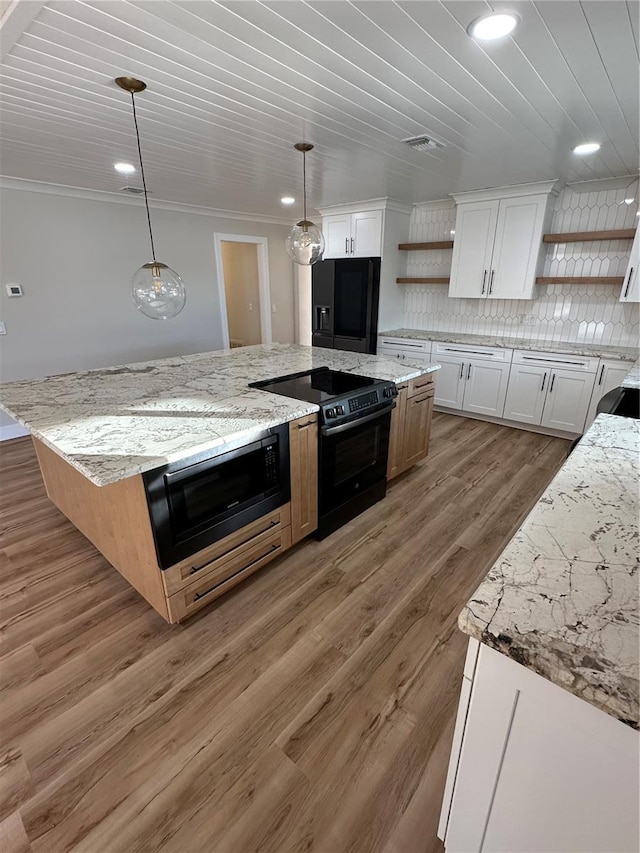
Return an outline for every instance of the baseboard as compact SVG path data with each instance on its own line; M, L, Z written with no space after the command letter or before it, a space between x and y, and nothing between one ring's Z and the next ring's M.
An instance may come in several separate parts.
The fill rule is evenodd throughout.
M29 432L26 428L19 424L11 424L1 427L0 428L0 442L28 435Z
M435 405L433 410L441 413L464 417L513 428L568 440L575 440L580 434L552 429L539 425L533 425L501 418L481 415L463 410L452 409L441 406Z

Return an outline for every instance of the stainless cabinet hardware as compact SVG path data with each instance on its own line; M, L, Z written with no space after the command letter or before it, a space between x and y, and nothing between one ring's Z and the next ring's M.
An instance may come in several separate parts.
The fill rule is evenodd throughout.
M298 429L302 429L306 428L315 424L314 420L301 424L297 424Z
M474 351L465 349L461 349L453 347L444 347L443 351L459 353L464 354L469 354L484 355L493 356L494 353L483 351Z
M623 298L626 298L630 287L631 281L632 276L634 268L632 266L629 271L629 274L627 280L626 286L624 291Z
M598 381L598 385L601 385L603 380L603 376L605 368L605 365L602 365Z
M354 252L354 238L350 238L350 249L352 255Z
M489 271L485 269L483 274L482 283L482 294L486 293L485 292L486 284L486 279L488 272Z
M492 269L491 272L489 288L489 295L493 294L492 293L494 280L495 273L495 270Z
M556 374L554 373L552 373L551 382L549 390L549 392L550 394L553 390Z
M464 374L464 363L461 363L460 373L460 377L458 378L462 379Z
M472 366L470 362L468 366L467 376L467 380L469 380L471 374L471 370Z
M348 243L349 238L347 237L345 237L345 254L349 254Z
M547 377L547 372L545 372L543 376L542 384L541 389L541 394L544 390Z
M538 357L522 356L523 361L531 361L538 362L551 363L561 365L567 365L584 366L586 362L578 361L574 361L549 358Z

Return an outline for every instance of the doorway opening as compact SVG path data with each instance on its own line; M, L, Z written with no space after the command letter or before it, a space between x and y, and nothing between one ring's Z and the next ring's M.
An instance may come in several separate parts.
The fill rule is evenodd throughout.
M271 342L271 326L267 238L242 235L214 234L215 249L220 295L223 347L233 348Z

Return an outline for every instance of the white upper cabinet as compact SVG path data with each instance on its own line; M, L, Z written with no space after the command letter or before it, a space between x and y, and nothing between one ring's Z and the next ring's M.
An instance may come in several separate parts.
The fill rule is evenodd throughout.
M322 217L322 228L325 239L324 259L341 258L382 257L383 209L326 215Z
M543 234L550 221L555 181L537 183L453 195L457 205L455 234L449 292L450 297L512 299L530 299L535 297L535 279L543 259Z
M620 300L622 302L640 302L640 228L637 228L632 247L627 270L623 282Z

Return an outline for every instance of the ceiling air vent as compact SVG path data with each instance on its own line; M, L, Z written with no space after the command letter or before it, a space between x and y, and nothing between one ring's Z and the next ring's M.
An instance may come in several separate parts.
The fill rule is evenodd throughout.
M426 135L419 135L421 136L412 137L401 140L404 143L408 145L415 150L420 151L424 151L437 149L441 149L445 147L444 143Z
M120 187L120 191L126 193L134 195L142 195L144 192L143 188L131 186L126 186L121 188ZM147 194L151 194L150 190Z

